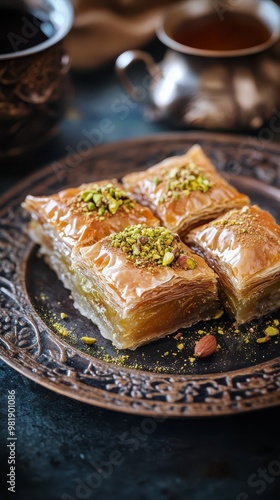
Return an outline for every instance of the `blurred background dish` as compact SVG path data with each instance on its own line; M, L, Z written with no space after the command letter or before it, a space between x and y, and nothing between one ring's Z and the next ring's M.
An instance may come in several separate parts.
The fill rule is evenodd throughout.
M73 67L78 70L86 70L98 68L102 65L111 61L126 49L136 48L145 44L154 38L155 34L155 27L159 17L166 9L171 4L178 3L179 0L74 0L76 16L74 28L68 38L69 48L71 53L72 63Z
M116 63L116 68L125 89L136 99L143 86L149 93L149 101L146 113L152 120L164 120L180 127L204 128L210 130L246 131L262 127L271 116L271 110L280 106L280 45L279 41L280 25L280 11L276 4L269 0L244 0L233 7L219 11L216 4L207 0L188 0L167 10L162 17L157 29L157 37L167 48L162 62L156 65L146 53L139 51L128 51L119 56ZM131 82L128 75L128 68L135 62L140 60L145 63L151 78L143 75L141 84L136 88Z
M70 1L66 0L13 0L9 2L2 0L0 4L0 158L22 153L40 143L53 133L58 122L61 118L69 101L70 90L69 77L70 59L64 47L63 39L69 31L73 22L73 7Z

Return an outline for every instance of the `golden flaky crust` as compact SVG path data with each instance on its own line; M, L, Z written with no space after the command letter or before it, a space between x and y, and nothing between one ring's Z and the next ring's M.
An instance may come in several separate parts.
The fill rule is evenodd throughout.
M220 277L220 284L226 307L236 318L239 324L261 316L266 313L277 309L280 305L280 227L269 213L256 206L246 206L239 210L232 210L217 220L192 230L186 237L186 241L192 248L206 259Z
M180 327L189 326L203 319L210 319L216 312L219 306L217 283L217 276L200 257L196 256L174 235L169 236L179 252L177 245L182 245L184 257L189 263L189 268L164 265L152 261L152 270L139 267L127 259L127 254L120 248L111 246L109 236L131 227L145 227L153 233L159 230L159 221L152 213L148 207L144 207L131 198L126 206L120 205L115 214L105 212L98 216L97 200L93 211L89 210L88 201L86 193L91 192L92 184L84 185L77 188L70 188L50 196L40 197L27 196L24 206L31 214L33 219L29 229L30 235L36 243L40 244L40 251L66 287L71 290L75 306L98 326L103 336L109 339L119 348L134 349L139 346L175 331ZM108 186L108 183L122 189L116 181L110 180L94 184ZM142 240L141 251L136 249L136 255L144 251L145 245ZM157 247L157 253L161 247Z
M151 212L148 207L141 206L138 202L134 202L134 206L127 209L121 207L116 214L107 213L104 218L98 217L95 212L88 212L78 201L79 194L85 191L93 185L103 186L110 184L123 190L123 187L115 180L110 179L99 182L84 184L78 187L69 188L52 195L36 197L31 195L27 196L23 205L26 210L30 213L34 221L56 232L57 236L66 244L70 247L90 245L113 232L117 232L132 224L144 223L151 226L157 225L159 221Z
M105 238L94 245L90 247L85 247L76 252L76 262L79 267L84 270L91 279L96 279L97 276L108 288L108 295L112 301L116 301L116 307L125 308L125 311L142 307L145 302L149 305L155 301L155 303L162 301L166 302L170 300L170 295L172 295L172 299L183 296L191 285L193 293L203 288L205 284L216 284L217 276L201 257L193 253L185 244L181 243L183 249L187 252L188 256L192 257L197 264L195 269L184 269L180 267L168 266L161 266L155 267L150 270L146 268L136 267L131 261L126 258L126 254L118 248L111 247L109 238Z
M126 175L123 179L125 188L114 179L86 184L48 196L27 196L23 205L31 214L30 235L41 247L41 252L67 288L71 290L75 306L98 326L103 336L109 339L119 348L132 349L202 320L213 318L219 306L218 287L225 309L235 317L237 323L243 323L259 317L280 307L280 228L271 215L256 206L251 206L247 196L238 192L221 177L199 146L195 145L185 155L169 158L145 171ZM191 248L182 243L179 236L177 232Z
M82 311L97 323L102 334L107 338L111 339L117 347L133 349L141 345L167 335L180 327L189 326L203 319L210 319L217 311L219 304L217 289L217 276L200 257L194 254L187 246L182 243L182 248L196 263L195 269L185 269L174 266L161 266L155 267L150 270L146 268L137 268L134 263L127 259L126 254L119 248L112 247L108 237L89 247L84 247L74 252L73 261L76 272L81 275L80 284L89 295L87 303L93 305L91 310L84 304Z
M152 167L145 171L138 172L125 175L122 180L126 189L134 193L139 202L148 206L161 221L164 226L173 231L177 232L182 236L192 228L210 220L214 219L232 208L239 208L250 202L246 195L240 193L224 179L220 176L212 164L199 145L194 145L185 155L171 157ZM170 196L167 196L170 179L168 176L174 168L190 164L191 163L195 164L200 172L204 175L209 184L209 188L204 191L198 189L190 190L187 196L184 192L177 190L173 192Z

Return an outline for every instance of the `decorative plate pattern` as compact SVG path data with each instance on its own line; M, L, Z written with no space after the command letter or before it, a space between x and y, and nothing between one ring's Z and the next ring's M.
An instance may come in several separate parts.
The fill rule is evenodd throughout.
M0 305L1 309L0 332L0 358L26 376L54 391L85 402L110 409L156 417L205 416L236 413L280 404L280 353L276 343L272 349L255 352L255 344L235 366L228 351L225 363L200 362L182 372L182 366L176 374L175 362L167 363L163 372L154 369L154 357L170 340L166 339L148 346L146 352L146 364L132 366L128 363L121 366L115 363L113 357L102 358L95 355L94 351L83 351L78 342L72 344L55 330L40 308L39 292L50 281L53 289L53 297L45 296L46 308L53 308L58 296L73 316L73 326L88 326L88 321L74 311L67 293L51 271L36 256L36 252L25 231L28 218L20 204L28 193L43 194L57 191L67 186L104 178L120 177L129 171L146 168L167 156L181 154L194 143L200 143L220 171L226 174L232 182L275 216L279 218L280 194L280 148L248 137L234 137L201 133L174 133L107 145L93 150L84 157L78 156L50 166L35 173L8 193L1 202L0 239ZM280 319L278 310L274 317Z

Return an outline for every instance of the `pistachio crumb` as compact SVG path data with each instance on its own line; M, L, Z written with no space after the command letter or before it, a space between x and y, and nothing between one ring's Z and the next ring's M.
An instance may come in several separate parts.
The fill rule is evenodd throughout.
M217 312L213 317L213 319L219 319L224 313L224 312L222 309L218 311Z
M125 191L109 183L103 185L93 184L86 190L80 193L77 198L77 202L84 204L83 208L85 208L87 213L94 212L101 221L105 220L105 216L109 214L114 215L121 207L126 210L129 209L134 208L135 203L128 195Z
M161 198L160 202L164 202L170 198L176 201L179 201L179 194L181 193L185 196L189 196L191 191L196 191L207 192L214 184L197 165L195 162L191 161L185 164L176 166L169 171L163 171L161 177L153 178L152 182L157 185L162 182L166 182L166 192Z
M265 335L268 335L269 337L274 336L279 334L279 329L272 326L267 327L264 331Z
M85 336L80 339L86 344L89 345L91 345L97 342L96 338L88 337L89 336Z
M265 342L269 341L270 337L268 336L263 337L257 338L257 343L267 343Z
M65 337L69 335L69 332L68 331L64 326L57 322L55 322L54 321L53 326L57 332L61 334L61 335Z
M127 226L124 230L116 234L112 234L107 238L111 246L118 248L126 254L126 258L130 261L137 267L145 267L151 271L158 266L164 266L162 267L173 266L180 267L186 270L196 269L197 265L195 260L182 245L181 241L178 235L161 226L155 227L150 227L143 224Z

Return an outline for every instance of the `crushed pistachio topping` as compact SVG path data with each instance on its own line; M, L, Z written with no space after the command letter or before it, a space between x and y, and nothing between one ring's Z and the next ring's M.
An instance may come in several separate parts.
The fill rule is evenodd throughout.
M260 214L254 210L254 207L245 206L240 209L233 209L228 212L221 218L219 218L211 222L211 226L215 226L219 229L229 229L233 231L235 235L239 237L248 247L253 243L261 243L263 242L265 227L263 223L260 219ZM267 231L265 237L273 243L277 243L277 233L274 235L272 231Z
M230 226L235 228L240 234L247 233L249 229L248 224L254 220L255 216L251 214L248 206L244 206L241 210L233 209L228 212L222 217L215 220L211 222L211 226Z
M117 187L110 183L103 185L93 184L91 187L78 195L78 200L84 204L87 212L94 212L98 215L101 220L104 220L104 216L107 214L115 214L120 207L127 211L135 206L135 204L133 200L129 198L127 194L121 189Z
M81 339L84 343L88 345L92 345L96 343L97 342L96 338L89 337L87 336L83 336L85 337L81 337Z
M163 202L172 197L176 202L179 198L179 195L189 196L191 191L196 191L207 192L214 184L195 163L191 161L187 164L173 168L167 172L165 171L161 177L154 177L153 182L156 186L162 182L167 181L167 190L165 195L160 199Z
M265 330L265 334L268 336L274 336L279 334L279 329L275 327L272 326L268 326Z
M259 343L264 343L268 342L270 338L269 336L264 336L266 337L261 337L256 339L256 342Z
M211 318L213 319L217 319L221 318L224 313L225 312L221 309L222 310L218 310L216 314Z
M126 255L127 259L132 261L138 267L146 267L152 269L156 266L176 266L185 269L194 269L198 266L192 256L188 255L182 247L180 239L178 235L163 227L152 228L144 225L139 224L127 227L123 231L116 234L111 234L109 238L112 246L121 249Z

